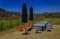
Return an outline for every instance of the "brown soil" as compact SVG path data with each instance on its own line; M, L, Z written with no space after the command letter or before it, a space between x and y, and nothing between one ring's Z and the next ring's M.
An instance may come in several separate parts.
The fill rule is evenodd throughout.
M3 35L0 33L1 34L0 39L60 39L60 25L54 25L54 27L51 32L43 31L43 32L39 34L35 34L35 32L33 30L29 33L31 34L26 35L21 34L25 32L24 31L20 32L15 31L13 32L8 32L8 33ZM7 32L2 32L5 33Z

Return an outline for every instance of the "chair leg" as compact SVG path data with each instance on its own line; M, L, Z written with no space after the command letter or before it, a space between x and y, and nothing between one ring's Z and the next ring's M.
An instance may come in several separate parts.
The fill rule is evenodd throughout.
M49 32L51 32L51 30L46 30Z

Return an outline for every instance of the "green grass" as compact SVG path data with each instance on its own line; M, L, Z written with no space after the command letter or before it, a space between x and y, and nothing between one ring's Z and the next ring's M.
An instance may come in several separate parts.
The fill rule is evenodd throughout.
M17 20L0 20L0 31L6 30L9 29L16 27L22 24L21 20L18 20L18 23Z
M44 18L38 18L34 20L34 22L38 21L37 22L44 20Z
M60 25L60 18L47 18L46 20L50 21L49 22L53 20L55 24Z
M9 20L0 20L0 31L3 31L9 29L14 28L22 24L22 21L20 20L11 20L13 21ZM49 22L53 20L56 25L60 25L60 18L39 18L33 21L36 22L37 20L37 22L41 21L46 20ZM18 21L18 22L17 23L17 21Z
M37 22L41 21L46 20L49 22L54 21L54 22L56 25L60 25L60 18L39 18L35 20L34 19L34 23L36 20Z

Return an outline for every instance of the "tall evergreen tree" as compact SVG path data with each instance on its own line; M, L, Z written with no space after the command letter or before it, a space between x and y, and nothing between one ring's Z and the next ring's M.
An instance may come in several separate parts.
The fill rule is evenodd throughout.
M31 5L30 10L30 16L29 17L30 21L33 21L33 9Z
M28 21L27 16L27 10L26 3L23 3L22 10L22 22L25 23Z

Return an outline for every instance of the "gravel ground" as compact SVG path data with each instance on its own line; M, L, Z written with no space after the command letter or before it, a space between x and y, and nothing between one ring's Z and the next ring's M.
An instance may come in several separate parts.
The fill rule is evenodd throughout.
M21 34L25 32L24 31L20 32L18 32L16 31L5 34L1 35L0 38L1 39L60 39L60 25L54 25L54 27L52 31L50 32L44 31L39 34L35 34L35 32L33 30L29 33L31 34L25 35ZM1 33L0 32L0 34L1 34Z

